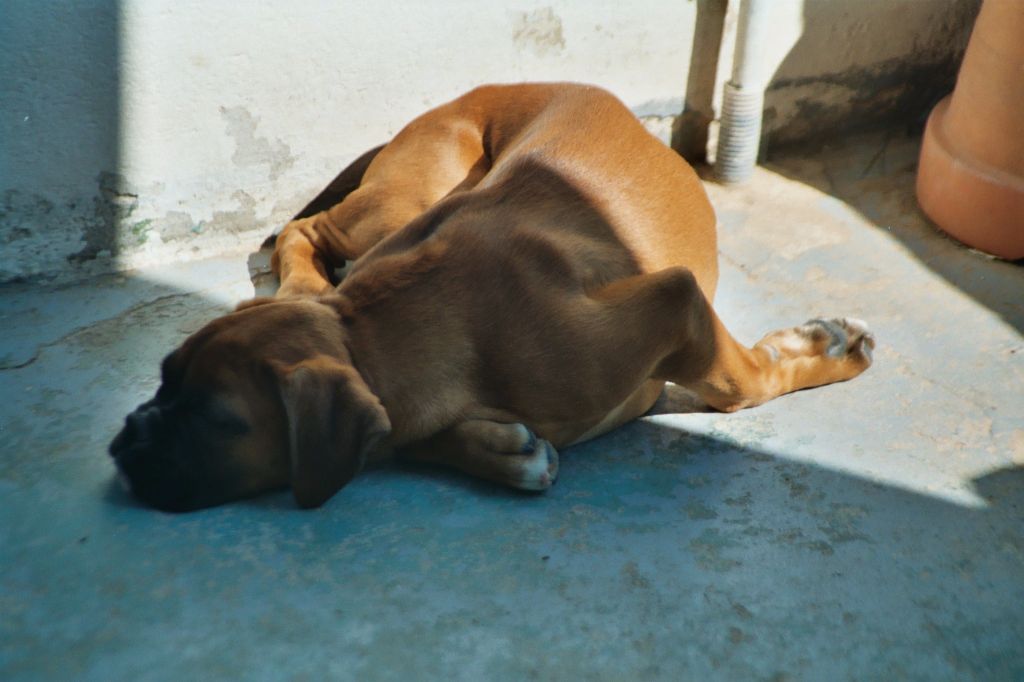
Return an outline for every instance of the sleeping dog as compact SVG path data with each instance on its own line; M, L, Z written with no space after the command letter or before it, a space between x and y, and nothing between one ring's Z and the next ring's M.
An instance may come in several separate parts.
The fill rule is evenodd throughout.
M755 405L791 391L854 378L870 365L874 341L863 322L850 319L813 320L801 326L770 333L752 347L738 344L711 308L718 277L715 215L696 173L676 154L653 137L614 96L598 88L571 83L482 86L415 119L385 146L360 160L352 184L286 226L277 238L272 262L281 284L276 297L250 300L199 330L163 361L157 395L131 413L109 449L129 486L142 501L164 510L190 510L289 486L301 508L322 505L372 458L395 452L521 489L545 490L558 476L558 450L606 432L648 411L668 380L689 389L714 409L728 412ZM347 261L355 261L339 286L333 286L330 273Z

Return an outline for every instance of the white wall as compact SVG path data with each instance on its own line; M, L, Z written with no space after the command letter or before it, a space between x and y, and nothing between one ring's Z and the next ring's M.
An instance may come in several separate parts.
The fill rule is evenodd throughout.
M421 0L266 0L259 2L205 0L5 0L0 19L0 280L45 279L192 257L217 250L255 245L303 206L352 158L387 139L412 117L482 82L561 79L588 81L612 90L668 140L673 119L701 83L688 82L695 32L709 31L700 18L718 16L719 31L726 0ZM780 29L780 65L769 98L769 131L839 129L835 122L823 127L814 115L842 118L845 102L856 102L842 74L869 73L921 53L948 59L963 47L948 38L966 34L976 0L784 0L794 4L805 31L795 38ZM702 73L715 56L701 53Z
M21 204L45 201L57 206L47 216L23 215L22 232L3 246L20 251L18 259L0 259L0 280L65 268L68 257L78 253L79 267L111 265L109 254L120 268L193 255L197 246L207 251L258 240L297 211L352 158L387 139L412 117L482 82L559 79L591 81L611 89L639 111L678 113L686 76L695 5L655 0L484 2L477 0L403 2L310 0L251 2L204 0L139 0L123 3L117 19L117 101L106 92L102 106L119 112L105 123L117 133L116 149L97 155L80 146L81 130L65 131L53 120L46 129L11 131L26 102L4 102L6 134L25 135L9 152L29 173L4 172L0 178ZM24 27L55 26L65 20L69 4L44 2L21 12ZM72 188L62 178L58 150L75 150L80 179ZM88 64L90 54L71 56L81 69L111 70L109 62ZM94 217L93 201L104 202L117 227ZM63 84L33 93L41 106L55 99ZM86 210L88 220L46 221L75 212L70 203ZM23 51L54 49L18 35ZM73 19L88 31L93 20L84 9ZM62 70L54 75L68 80L74 75ZM30 139L34 131L50 139Z

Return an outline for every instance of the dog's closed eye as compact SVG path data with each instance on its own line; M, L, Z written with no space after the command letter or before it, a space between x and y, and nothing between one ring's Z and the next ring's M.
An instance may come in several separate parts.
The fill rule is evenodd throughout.
M225 435L240 435L250 431L250 425L232 410L218 400L214 399L207 402L197 413L204 423L206 425Z
M191 422L194 427L198 427L223 436L235 436L244 434L252 429L248 422L220 399L193 395L181 397L175 401L172 410Z

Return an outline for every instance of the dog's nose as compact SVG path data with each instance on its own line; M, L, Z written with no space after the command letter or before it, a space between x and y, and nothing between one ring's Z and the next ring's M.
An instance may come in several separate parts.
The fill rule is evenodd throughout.
M161 417L161 413L160 409L154 406L145 406L140 408L126 416L126 427L131 438L145 440L152 436L156 426L160 421Z

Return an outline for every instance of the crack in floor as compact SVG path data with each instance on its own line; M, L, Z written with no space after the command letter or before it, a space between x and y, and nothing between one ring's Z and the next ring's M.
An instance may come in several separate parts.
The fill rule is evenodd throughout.
M179 292L164 295L137 303L115 315L93 321L85 325L76 327L55 340L48 341L38 344L32 355L25 361L15 364L0 364L0 372L18 370L29 366L36 362L44 350L63 343L75 336L84 332L96 326L127 316L151 306L173 299L202 295L206 290Z

